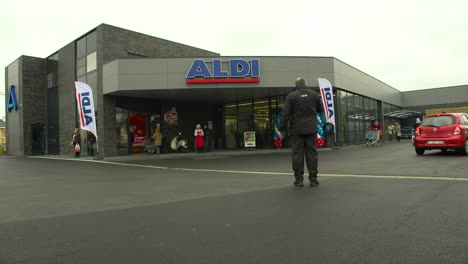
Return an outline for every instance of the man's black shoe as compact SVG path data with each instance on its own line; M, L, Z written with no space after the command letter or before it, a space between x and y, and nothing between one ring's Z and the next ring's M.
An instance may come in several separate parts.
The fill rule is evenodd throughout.
M314 186L314 187L319 185L319 184L318 180L311 180L310 182L310 186Z
M304 187L304 185L302 181L295 181L294 184L294 186L299 187Z

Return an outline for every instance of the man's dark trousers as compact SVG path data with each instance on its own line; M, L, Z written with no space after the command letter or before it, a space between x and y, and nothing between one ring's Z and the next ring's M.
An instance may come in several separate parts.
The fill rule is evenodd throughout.
M292 163L294 172L294 176L296 179L296 181L303 181L304 177L304 153L306 158L306 163L309 173L309 180L316 180L318 172L318 156L316 146L317 135L315 132L314 134L294 135L291 137L292 157Z

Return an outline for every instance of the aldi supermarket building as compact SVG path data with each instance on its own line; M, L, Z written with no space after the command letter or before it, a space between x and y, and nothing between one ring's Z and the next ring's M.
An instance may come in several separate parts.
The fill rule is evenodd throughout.
M98 149L91 133L81 130L82 156L108 157L142 152L146 139L150 138L155 127L160 126L163 136L162 153L170 153L170 140L180 132L193 148L193 132L197 124L208 125L212 128L214 149L243 149L243 131L256 131L256 148L272 148L274 120L281 111L285 97L294 87L294 80L301 75L312 89L318 89L317 78L326 78L333 84L336 119L336 145L341 146L360 144L365 142L365 133L372 121L377 120L385 126L392 121L411 127L416 117L434 109L444 109L468 112L468 85L402 92L333 57L268 57L258 56L224 57L217 53L169 41L105 24L101 24L46 58L22 56L5 68L5 75L7 153L14 155L72 155L71 139L74 127L80 127L75 95L74 81L86 82L93 90L98 137Z

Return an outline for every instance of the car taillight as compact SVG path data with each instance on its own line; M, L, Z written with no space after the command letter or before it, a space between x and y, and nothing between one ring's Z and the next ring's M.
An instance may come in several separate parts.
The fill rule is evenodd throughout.
M454 135L458 135L462 132L461 131L460 127L457 126L454 131Z
M417 127L415 130L415 135L418 136L420 135L420 127Z

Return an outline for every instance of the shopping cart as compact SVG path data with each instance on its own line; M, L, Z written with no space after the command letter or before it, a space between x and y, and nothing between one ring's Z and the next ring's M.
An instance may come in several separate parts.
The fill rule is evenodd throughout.
M372 131L367 131L366 136L366 146L382 145L382 138L381 140L382 131L380 130L370 130Z
M147 138L144 142L143 141L144 145L143 153L152 154L154 154L158 151L156 151L156 147L153 143L150 138Z

